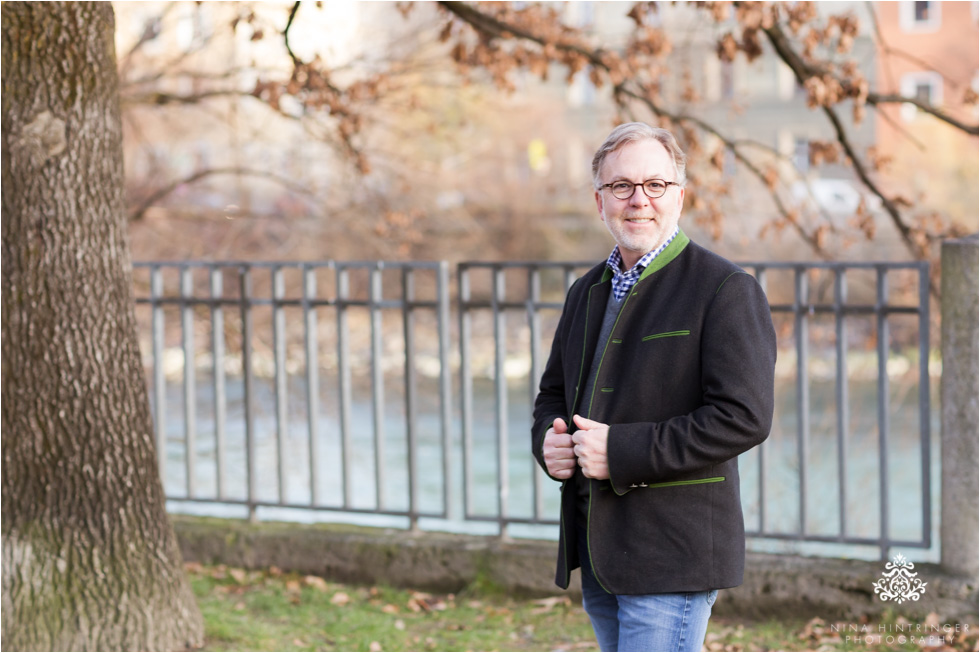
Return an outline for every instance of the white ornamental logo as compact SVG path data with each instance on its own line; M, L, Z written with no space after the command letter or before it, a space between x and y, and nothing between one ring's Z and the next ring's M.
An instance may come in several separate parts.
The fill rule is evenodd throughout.
M907 600L917 601L925 591L926 583L917 578L917 572L913 572L914 566L912 562L907 560L901 553L894 557L892 562L886 563L886 571L882 574L882 578L873 585L875 593L884 601L895 600L900 604Z

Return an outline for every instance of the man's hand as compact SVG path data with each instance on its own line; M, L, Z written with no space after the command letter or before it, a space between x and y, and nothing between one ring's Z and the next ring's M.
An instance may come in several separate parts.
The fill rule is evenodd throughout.
M573 439L568 433L567 425L563 419L558 418L553 421L553 427L546 432L543 447L543 454L548 473L554 478L563 480L573 477L576 461L576 457L573 451Z
M580 416L575 414L573 420L578 429L571 439L574 443L574 453L585 477L599 480L608 479L609 475L607 452L607 445L609 426Z

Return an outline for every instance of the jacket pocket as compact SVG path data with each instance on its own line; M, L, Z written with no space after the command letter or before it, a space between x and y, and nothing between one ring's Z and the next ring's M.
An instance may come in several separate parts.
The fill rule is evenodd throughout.
M669 337L686 336L690 335L690 330L675 330L677 331L672 331L648 335L643 337L642 340L644 342L656 339Z
M698 479L693 479L647 484L643 483L631 485L630 488L657 488L692 485L722 482L726 480L726 477L722 476L717 477L713 477Z

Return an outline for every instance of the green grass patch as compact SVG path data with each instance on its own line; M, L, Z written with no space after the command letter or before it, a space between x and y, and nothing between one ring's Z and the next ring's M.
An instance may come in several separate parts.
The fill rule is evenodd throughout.
M379 586L363 587L328 582L317 577L285 573L278 570L254 571L188 564L188 573L206 624L204 651L588 651L597 649L589 621L580 604L563 595L544 599L513 598L485 577L457 595L428 593ZM977 631L975 623L959 633L943 632L943 646L923 646L920 640L900 639L895 624L909 624L909 634L919 622L906 622L901 616L890 614L871 622L829 623L818 618L795 621L743 622L713 617L704 646L708 651L862 651L977 650ZM880 631L880 624L890 625L892 632Z

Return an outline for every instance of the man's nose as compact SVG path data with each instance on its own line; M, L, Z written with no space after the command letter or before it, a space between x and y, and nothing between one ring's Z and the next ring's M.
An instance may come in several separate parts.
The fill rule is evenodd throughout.
M641 185L634 185L634 191L630 198L630 204L633 206L646 206L650 201L643 189Z

